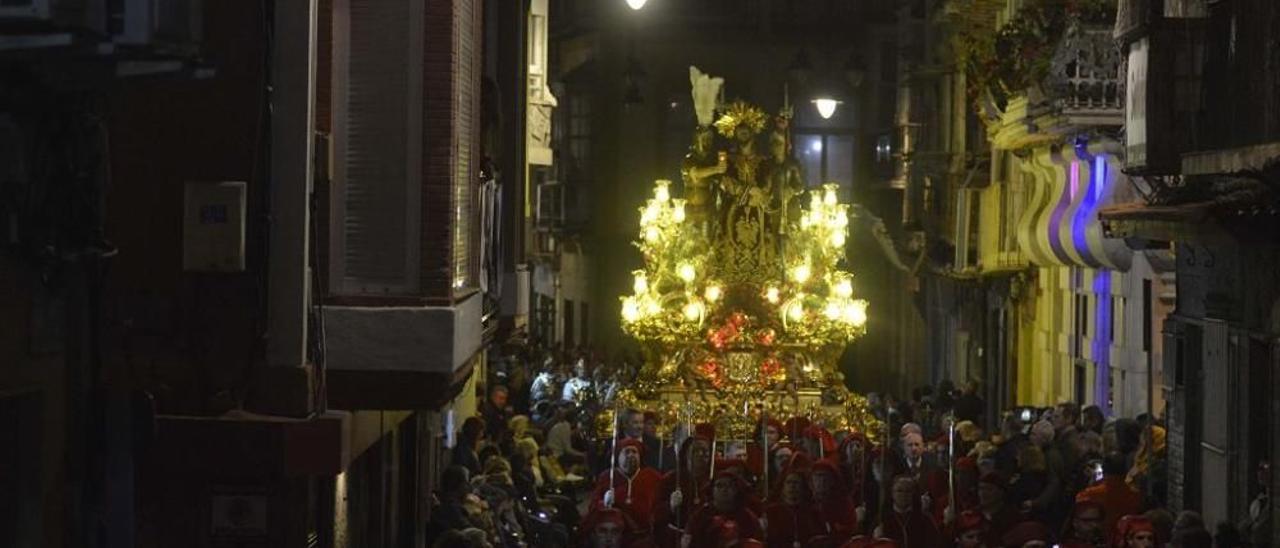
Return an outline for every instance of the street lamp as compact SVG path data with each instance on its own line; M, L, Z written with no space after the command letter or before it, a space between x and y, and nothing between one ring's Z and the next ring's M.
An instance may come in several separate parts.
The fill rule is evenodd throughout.
M629 7L634 10L639 10L643 8L647 2L647 0L626 0Z
M825 96L812 100L820 116L824 119L830 119L834 114L841 101L828 97Z

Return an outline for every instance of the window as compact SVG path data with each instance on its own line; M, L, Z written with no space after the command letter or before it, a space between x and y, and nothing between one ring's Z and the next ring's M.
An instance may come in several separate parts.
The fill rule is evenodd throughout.
M569 102L567 132L571 179L588 179L591 175L591 138L592 106L589 96L585 93L574 93Z
M541 294L536 294L536 303L534 329L535 336L544 344L549 344L554 343L556 314L554 298Z
M478 41L471 39L471 33L478 32L474 25L461 24L459 31L455 93L454 131L456 151L456 157L453 187L453 285L455 289L476 286L476 242L479 233L473 222L475 216L475 197L478 187L478 179L475 159L478 154L476 137L479 127L479 76L481 57ZM476 2L463 2L456 5L455 9L460 10L459 19L464 22L479 21L479 9Z
M563 320L564 318L562 340L565 348L572 348L577 344L575 340L575 329L576 325L575 318L575 301L568 299L563 299Z
M330 231L330 281L332 293L347 295L412 295L419 290L420 191L422 183L422 71L422 57L410 45L422 43L421 8L413 9L410 5L353 0L334 7L340 11L334 18L333 41L333 171Z
M835 182L840 185L842 201L850 200L854 175L854 140L852 135L842 134L829 134L803 133L798 130L795 135L794 154L802 167L807 188L813 189L829 182Z

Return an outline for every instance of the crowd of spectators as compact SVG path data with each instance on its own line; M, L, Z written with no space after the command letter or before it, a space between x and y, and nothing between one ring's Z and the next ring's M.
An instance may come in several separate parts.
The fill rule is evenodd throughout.
M597 414L612 408L617 390L635 377L634 362L622 359L607 363L586 349L569 353L525 350L501 361L489 377L486 397L477 415L463 422L440 487L431 527L437 546L719 547L723 546L960 548L1033 547L1182 548L1270 546L1269 467L1261 462L1256 497L1243 522L1216 524L1212 533L1197 513L1165 511L1167 479L1165 429L1159 417L1108 418L1101 408L1064 402L1049 408L1010 408L988 425L988 407L975 385L957 389L948 382L915 390L909 399L868 393L868 402L886 427L879 432L833 431L805 417L760 421L751 440L727 439L707 423L679 429L669 439L656 435L655 416L640 409L618 410L615 436L595 436Z

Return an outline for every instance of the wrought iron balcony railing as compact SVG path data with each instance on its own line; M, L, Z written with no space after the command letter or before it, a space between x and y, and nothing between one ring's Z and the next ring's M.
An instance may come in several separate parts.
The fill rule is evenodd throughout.
M1060 41L1051 62L1050 72L1044 83L1046 94L1052 105L1060 114L1070 117L1087 117L1096 118L1095 123L1122 123L1125 105L1125 84L1121 72L1123 68L1122 55L1112 36L1112 28L1107 25L1071 25Z

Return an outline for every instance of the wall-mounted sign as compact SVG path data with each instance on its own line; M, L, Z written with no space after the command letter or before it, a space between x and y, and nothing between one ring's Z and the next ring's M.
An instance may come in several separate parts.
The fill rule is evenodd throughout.
M265 493L257 492L238 493L226 492L213 493L211 500L211 534L216 538L234 537L239 538L267 536L268 532L268 498Z

